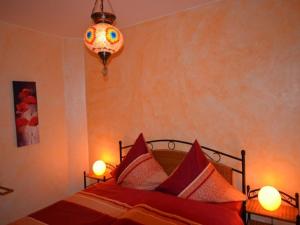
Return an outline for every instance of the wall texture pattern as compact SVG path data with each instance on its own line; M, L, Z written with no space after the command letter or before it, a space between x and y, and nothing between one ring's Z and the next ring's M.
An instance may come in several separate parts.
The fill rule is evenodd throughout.
M0 185L7 186L12 188L16 191L6 196L1 197L0 212L0 224L5 224L12 220L24 215L53 202L67 194L68 182L68 158L65 119L63 69L62 68L62 39L57 37L50 36L3 23L0 23L0 82L1 86L0 91L1 104L0 131L0 149L1 153L0 162ZM40 139L39 144L18 148L16 146L14 114L11 80L32 81L36 81L37 87Z
M88 150L87 127L85 88L84 53L84 47L81 39L64 39L63 55L64 77L65 108L68 141L69 179L69 189L71 193L79 191L83 188L83 180L82 182L83 171L88 168Z
M204 145L226 150L237 155L240 149L245 149L247 154L247 183L254 187L269 184L291 193L300 191L299 167L300 151L300 29L300 2L295 0L281 1L254 0L252 1L221 1L138 25L123 30L125 37L125 46L120 55L114 58L109 65L109 74L106 78L101 75L101 65L97 57L86 52L86 69L88 128L90 155L90 164L99 157L118 163L118 140L123 140L128 144L133 142L140 132L144 132L145 138L176 138L192 141L196 138Z
M0 97L1 101L0 126L0 185L13 188L14 192L5 196L0 196L0 224L6 224L54 202L73 192L82 189L82 171L87 168L88 162L87 137L85 103L84 64L83 50L81 40L68 40L0 22ZM37 86L40 140L39 144L18 148L16 144L12 86L12 80L27 81L36 81Z

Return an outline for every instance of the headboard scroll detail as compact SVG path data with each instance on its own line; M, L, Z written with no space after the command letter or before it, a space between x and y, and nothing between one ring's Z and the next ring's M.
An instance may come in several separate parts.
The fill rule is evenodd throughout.
M246 193L245 169L245 151L241 149L241 157L234 156L224 152L204 146L201 145L201 147L208 158L216 165L216 163L220 163L221 162L223 157L225 158L229 158L235 160L240 163L240 168L235 168L229 167L233 170L232 171L237 173L241 175L242 179L242 189L243 193ZM155 151L159 150L182 151L186 154L186 151L180 149L184 146L185 147L191 148L189 147L194 143L190 142L172 139L156 139L158 140L153 140L145 142L148 144L149 149L153 151L153 152L155 156ZM120 161L121 162L125 156L126 154L125 155L126 150L131 148L134 145L128 145L124 146L122 145L122 141L119 141ZM164 144L164 147L156 148L154 148L154 144ZM159 156L155 158L159 158Z

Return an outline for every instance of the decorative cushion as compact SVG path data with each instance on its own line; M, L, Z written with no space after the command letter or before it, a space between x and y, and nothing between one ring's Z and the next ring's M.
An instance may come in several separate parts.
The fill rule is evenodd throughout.
M156 190L167 193L173 194L183 198L203 201L214 202L221 202L242 201L246 199L245 195L236 189L223 178L216 169L213 164L209 162L202 151L200 146L196 140L192 146L190 150L182 162L173 173L169 176L167 180L157 187Z
M187 154L187 152L180 150L174 150L170 151L170 149L157 149L153 151L151 151L153 155L156 160L162 167L167 174L170 175L177 167L183 160ZM208 161L212 162L215 167L220 174L231 184L232 184L232 168L221 163L216 162L212 160Z
M136 141L128 153L115 172L115 178L118 184L127 187L137 189L149 190L153 190L166 179L167 179L167 175L159 164L157 163L152 154L148 149L146 143L144 139L143 134L140 134Z
M205 169L209 162L208 161L200 149L200 152L199 150L200 147L196 140L190 150L186 155L181 164L177 166L177 167L171 174L166 181L161 184L156 190L163 192L166 192L175 195L179 195L183 189L189 185L191 181L193 181L198 175L201 171Z

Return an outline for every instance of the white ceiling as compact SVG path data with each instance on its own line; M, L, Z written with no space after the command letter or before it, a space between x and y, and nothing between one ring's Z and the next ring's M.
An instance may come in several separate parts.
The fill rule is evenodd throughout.
M30 28L36 30L65 37L81 37L85 31L88 25L92 23L90 16L95 0L0 0L0 20L10 23ZM117 17L115 25L121 28L128 27L142 22L173 13L198 6L215 0L110 0L114 12ZM112 12L106 0L104 2L104 11Z

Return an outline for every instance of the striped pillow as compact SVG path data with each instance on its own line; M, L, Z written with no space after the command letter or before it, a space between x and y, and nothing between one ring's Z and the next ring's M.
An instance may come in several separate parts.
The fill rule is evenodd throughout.
M148 149L146 143L144 139L143 134L140 134L133 146L129 151L125 158L115 172L116 178L117 183L122 186L137 189L149 190L153 190L166 179L167 179L167 175L163 169L154 158L152 154Z
M209 162L202 151L200 146L196 140L191 149L186 156L182 162L173 173L169 176L167 180L157 187L156 190L167 193L173 194L183 198L211 202L220 202L243 201L246 199L245 195L243 194L226 181L219 173L213 165L213 164Z

